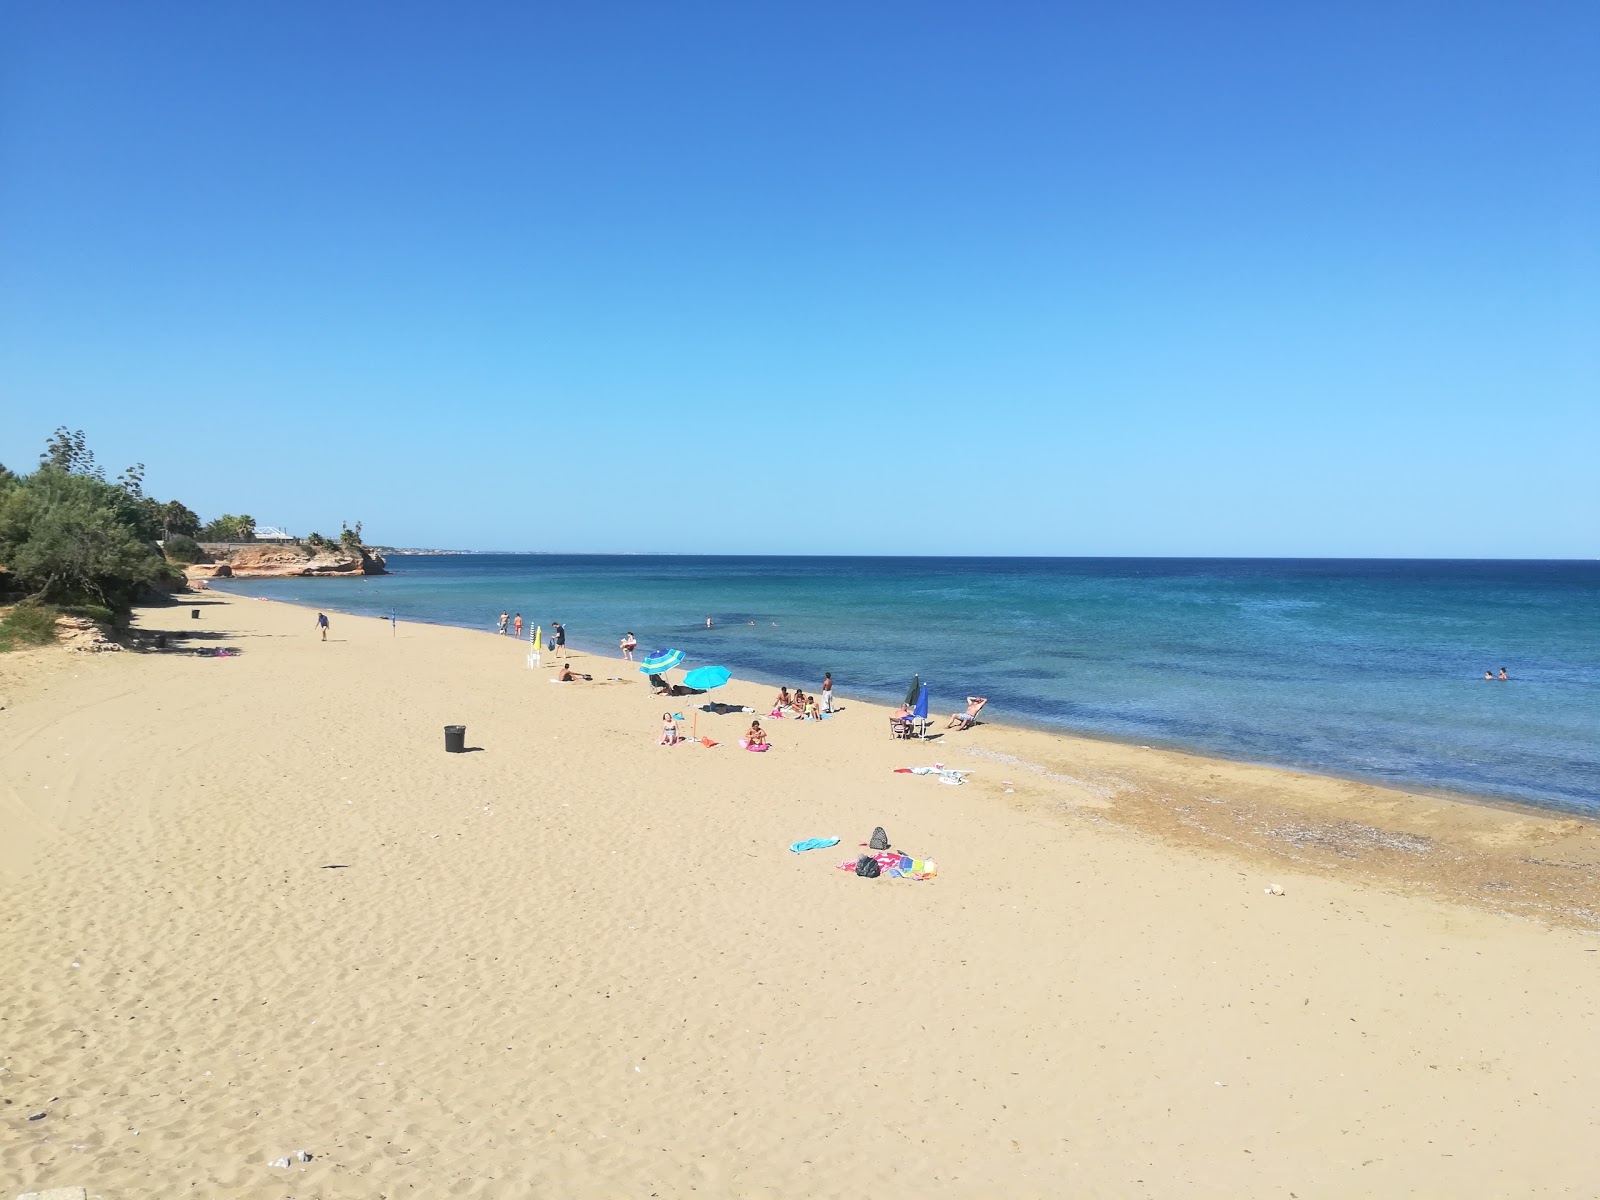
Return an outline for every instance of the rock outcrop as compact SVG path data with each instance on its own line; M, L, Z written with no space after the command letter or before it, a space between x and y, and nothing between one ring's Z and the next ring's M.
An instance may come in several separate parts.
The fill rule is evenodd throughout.
M109 628L87 618L62 614L57 616L55 621L58 643L70 649L83 652L120 652L124 647L112 639Z
M314 549L305 545L264 543L222 550L208 549L217 562L206 566L227 568L226 573L236 578L256 578L302 576L355 576L385 574L387 566L383 557L362 547L333 546ZM222 571L212 571L217 576Z

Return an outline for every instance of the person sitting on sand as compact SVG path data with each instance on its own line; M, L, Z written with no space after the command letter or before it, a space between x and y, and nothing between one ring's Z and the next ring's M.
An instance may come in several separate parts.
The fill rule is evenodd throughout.
M671 713L662 713L663 727L658 744L665 745L677 745L680 739L677 727Z
M558 674L558 682L570 682L578 680L588 681L592 681L592 676L588 674L575 674L572 670L569 663L563 663Z
M791 711L798 717L804 713L805 694L797 687L794 691L790 706Z
M750 728L745 736L745 741L750 745L767 745L767 736L760 724L759 720L753 720Z
M790 707L792 703L792 699L787 688L781 686L778 694L773 703L773 709L781 711Z
M966 710L952 715L946 728L967 728L976 723L977 714L987 702L987 698L974 696L967 696L968 706Z
M819 719L820 711L815 696L808 695L805 699L805 704L804 715L806 719L813 720Z

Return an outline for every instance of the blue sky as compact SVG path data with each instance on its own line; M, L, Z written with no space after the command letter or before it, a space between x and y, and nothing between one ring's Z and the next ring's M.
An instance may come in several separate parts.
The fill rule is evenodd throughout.
M306 531L362 519L370 539L405 544L570 551L1513 556L1600 555L1600 5L1546 4L684 4L58 5L0 4L0 462L26 467L56 424L83 428L111 466L143 459L153 493Z

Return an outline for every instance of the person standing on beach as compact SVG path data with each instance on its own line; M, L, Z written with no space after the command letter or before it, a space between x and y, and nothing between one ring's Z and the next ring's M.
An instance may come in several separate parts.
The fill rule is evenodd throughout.
M326 642L329 626L329 621L327 616L320 611L317 616L317 625L321 634L321 641Z
M498 633L503 636L506 635L509 617L507 612L503 610L498 619Z
M825 672L822 688L821 710L824 714L833 713L833 685L831 672Z
M637 645L637 640L631 631L626 633L620 643L620 647L623 653L623 657L625 661L634 661L634 656L633 652Z
M564 626L559 622L552 622L553 640L557 657L566 658L566 632Z
M523 625L523 619L519 612L514 616L514 635L519 641L521 636Z

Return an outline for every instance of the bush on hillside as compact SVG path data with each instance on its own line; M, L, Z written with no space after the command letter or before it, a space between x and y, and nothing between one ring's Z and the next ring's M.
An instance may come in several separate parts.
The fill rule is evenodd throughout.
M204 554L197 542L191 537L181 534L172 534L166 538L161 545L166 558L170 562L185 565L196 563L204 560Z
M54 643L57 636L55 610L47 606L23 602L14 607L0 619L0 651L8 651L20 648L42 646Z
M58 610L61 614L85 618L101 624L110 625L117 623L117 615L110 609L101 605L85 604L83 605L62 606Z

